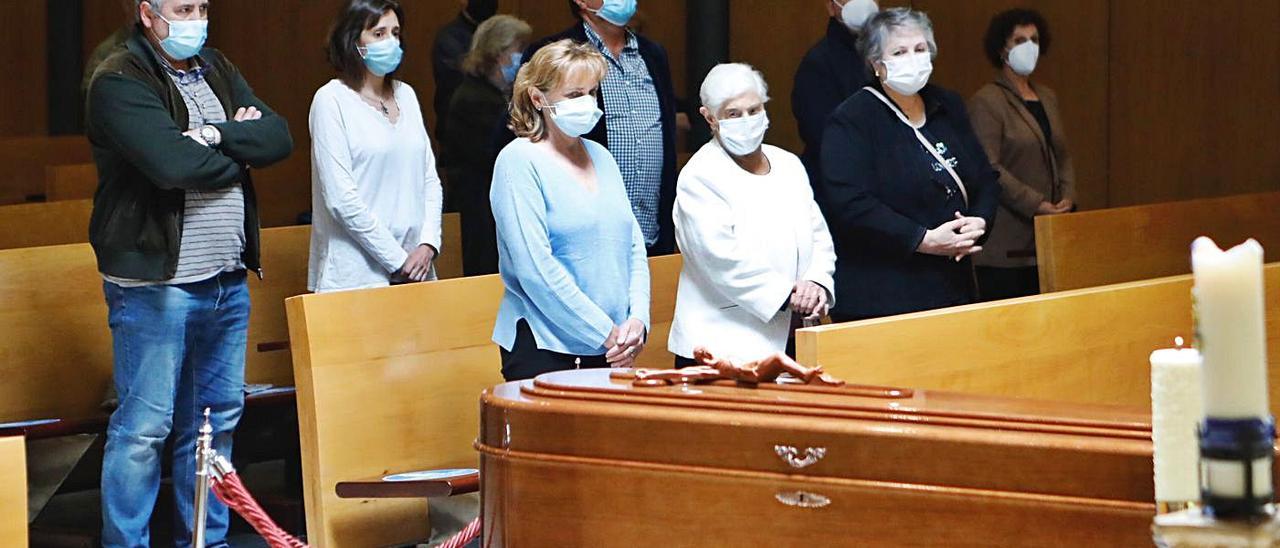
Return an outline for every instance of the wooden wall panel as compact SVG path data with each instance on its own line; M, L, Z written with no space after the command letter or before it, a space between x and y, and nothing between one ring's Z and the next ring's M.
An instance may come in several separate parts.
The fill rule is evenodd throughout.
M1110 138L1111 205L1117 206L1280 189L1280 131L1280 109L1273 108L1280 91L1280 36L1274 31L1280 24L1280 3L1273 0L1234 0L1211 6L1189 0L1168 0L1156 3L1117 1L1111 3Z
M118 29L132 21L131 10L125 10L126 6L132 6L135 0L91 0L83 2L83 24L82 28L83 48L82 58L87 62L97 45L107 38Z
M770 101L768 105L770 128L765 141L799 155L804 146L799 135L796 121L791 109L791 98L796 70L807 51L826 34L828 15L822 2L797 2L793 9L779 10L776 0L732 0L730 14L730 61L750 64L763 74L769 87ZM701 106L699 97L690 97L691 104Z
M1052 51L1043 58L1032 78L1053 88L1059 96L1065 132L1076 167L1078 200L1082 208L1093 209L1108 207L1107 83L1109 0L967 0L961 3L950 0L913 0L913 5L929 14L934 24L939 51L933 81L969 98L982 86L997 77L997 72L985 58L982 41L991 17L1003 10L1018 7L1037 9L1044 15L1053 33Z
M48 102L47 93L48 77L46 53L47 17L47 0L0 2L0 19L6 22L4 32L0 32L0 67L4 67L6 74L0 81L0 129L0 137L23 137L46 134L48 127Z

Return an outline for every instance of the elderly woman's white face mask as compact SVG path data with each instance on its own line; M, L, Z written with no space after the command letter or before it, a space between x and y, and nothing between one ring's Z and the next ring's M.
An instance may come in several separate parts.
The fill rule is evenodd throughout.
M903 95L915 95L927 84L932 72L932 57L927 40L923 31L914 28L910 29L899 28L892 31L887 38L878 74L884 85Z
M704 109L704 114L716 137L725 151L734 156L744 156L756 152L762 145L764 136L769 126L769 122L764 102L756 92L749 92L724 102L713 117Z

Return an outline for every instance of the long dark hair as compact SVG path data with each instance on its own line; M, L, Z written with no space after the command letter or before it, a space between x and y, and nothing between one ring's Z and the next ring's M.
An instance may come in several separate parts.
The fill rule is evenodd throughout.
M359 90L363 83L367 73L363 58L357 50L361 33L375 25L389 10L397 14L403 32L406 17L398 0L349 0L341 9L329 34L327 46L327 54L329 62L339 74L342 81L352 89ZM384 93L390 93L397 70L386 75L384 82ZM404 47L402 38L401 46Z

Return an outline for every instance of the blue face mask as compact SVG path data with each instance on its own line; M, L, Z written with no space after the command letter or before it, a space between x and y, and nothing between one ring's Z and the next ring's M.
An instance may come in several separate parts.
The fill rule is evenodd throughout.
M156 17L166 22L170 28L168 37L160 41L160 45L167 55L176 60L185 60L194 57L204 45L207 39L208 20L170 21L166 19L157 12L152 12Z
M403 57L403 51L397 38L391 37L359 48L365 64L369 71L378 77L382 77L396 70L400 64Z
M519 52L511 54L510 59L510 64L502 67L502 73L505 83L509 85L513 83L521 66L523 54Z
M620 27L625 27L634 16L637 10L637 0L604 0L602 7L594 13L611 24Z

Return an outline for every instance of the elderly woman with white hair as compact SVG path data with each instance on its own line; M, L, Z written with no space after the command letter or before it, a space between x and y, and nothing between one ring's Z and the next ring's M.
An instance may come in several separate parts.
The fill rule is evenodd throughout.
M723 64L711 69L701 88L702 112L715 138L694 154L679 176L673 216L677 241L683 254L675 314L668 344L678 367L693 365L693 347L702 345L716 355L736 360L754 360L785 349L794 319L822 317L831 302L835 256L830 234L812 193L804 166L795 155L762 142L769 123L765 105L769 99L766 85L761 74L746 64Z
M834 321L847 321L933 309L972 302L976 296L971 256L979 252L997 209L1000 190L995 172L972 128L962 98L950 91L928 84L937 50L931 24L925 13L901 7L881 11L866 22L859 42L861 54L876 80L847 99L828 119L822 146L823 176L816 191L835 241L837 258L835 292L838 303L830 313Z

